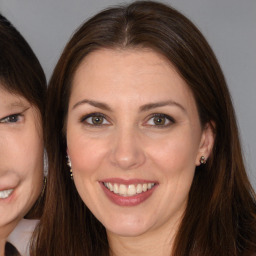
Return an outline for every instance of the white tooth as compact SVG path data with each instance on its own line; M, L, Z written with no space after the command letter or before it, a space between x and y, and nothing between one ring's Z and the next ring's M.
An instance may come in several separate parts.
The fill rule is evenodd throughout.
M154 186L154 183L148 183L140 184L134 185L136 184L131 184L127 186L123 184L117 184L115 183L113 184L109 182L104 183L104 184L108 189L116 194L118 194L124 196L133 196L140 193L145 192L150 189Z
M137 194L141 193L142 191L142 185L140 184L138 184L136 190Z
M0 191L0 198L2 199L6 199L4 198L10 197L8 196L12 193L13 189L8 189L10 190L6 190Z
M153 187L153 183L148 183L147 188L150 189Z
M132 196L136 194L136 190L135 185L131 184L133 185L129 185L128 188L127 194L130 196Z
M115 194L119 193L119 188L117 184L115 182L113 190Z
M127 187L123 184L121 184L119 188L119 194L122 195L126 196L127 194Z
M147 190L147 184L143 184L142 188L143 192L146 192Z
M110 191L113 191L114 189L112 184L110 183L109 182L109 187L108 187Z

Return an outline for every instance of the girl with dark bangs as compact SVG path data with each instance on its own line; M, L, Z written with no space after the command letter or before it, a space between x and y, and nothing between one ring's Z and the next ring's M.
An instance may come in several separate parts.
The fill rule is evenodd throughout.
M35 55L29 45L21 35L6 18L0 15L0 159L1 163L0 170L0 255L10 256L23 254L26 252L18 252L14 245L7 241L9 235L26 214L26 218L39 218L42 211L42 200L36 201L42 195L43 177L43 158L44 154L43 137L43 124L44 108L46 89L46 80L42 69Z

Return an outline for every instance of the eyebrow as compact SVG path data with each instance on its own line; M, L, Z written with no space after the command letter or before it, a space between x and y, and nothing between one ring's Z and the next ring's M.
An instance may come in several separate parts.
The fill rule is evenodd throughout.
M170 100L166 101L164 101L152 103L150 103L143 105L139 108L139 111L142 112L148 111L155 108L167 106L175 106L179 108L184 112L186 113L187 112L185 108L180 104L174 101ZM74 109L79 106L84 104L88 104L95 107L108 111L112 112L113 111L110 106L104 103L96 101L85 99L76 103L76 104L71 108Z
M175 106L179 108L184 112L186 112L186 109L180 104L174 101L170 100L166 101L164 101L153 103L146 104L140 107L140 111L142 112L150 110L155 108L167 106Z
M22 103L24 102L19 101L15 101L13 102L12 102L6 106L10 107L8 108L22 107L26 107L26 104Z
M95 107L105 110L113 112L112 111L112 109L106 104L101 102L90 100L85 99L83 100L82 100L78 102L75 104L73 104L75 105L71 108L74 109L79 106L84 104L88 104Z

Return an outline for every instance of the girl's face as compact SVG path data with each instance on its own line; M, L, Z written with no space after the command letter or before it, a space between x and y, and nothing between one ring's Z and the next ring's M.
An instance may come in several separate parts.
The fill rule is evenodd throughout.
M112 234L124 236L137 236L149 232L165 230L169 232L179 221L184 211L196 166L200 164L200 157L209 155L213 141L213 135L209 126L201 127L195 100L187 85L171 64L155 52L148 50L115 50L103 49L92 53L86 57L77 70L73 82L68 111L67 122L67 152L71 159L74 181L81 198L96 217L107 229L108 235Z
M13 94L0 87L0 170L0 236L8 233L15 227L18 222L29 210L35 202L39 195L42 187L43 173L43 143L41 121L39 111L27 101L24 97Z

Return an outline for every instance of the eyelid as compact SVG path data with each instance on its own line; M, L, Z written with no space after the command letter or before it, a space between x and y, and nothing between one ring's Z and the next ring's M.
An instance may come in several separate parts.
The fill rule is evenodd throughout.
M23 110L15 113L9 114L1 118L0 119L0 123L8 123L4 121L4 120L13 116L24 116L24 113L31 107L28 107Z
M93 113L86 114L81 117L80 120L82 122L87 119L87 118L92 117L98 116L106 118L106 116L102 113L97 112L93 112Z

